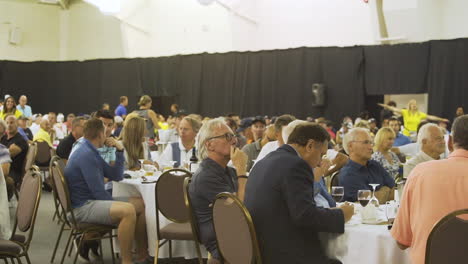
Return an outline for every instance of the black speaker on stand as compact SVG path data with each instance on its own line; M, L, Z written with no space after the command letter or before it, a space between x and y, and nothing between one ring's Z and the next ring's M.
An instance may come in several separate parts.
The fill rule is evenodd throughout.
M316 83L312 85L312 106L315 107L322 107L326 105L326 87L324 84Z

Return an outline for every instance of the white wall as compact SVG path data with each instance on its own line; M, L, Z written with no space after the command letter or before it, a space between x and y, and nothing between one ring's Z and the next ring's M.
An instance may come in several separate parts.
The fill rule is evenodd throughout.
M61 21L65 26L65 33L62 30L61 41L66 48L64 54L62 54L62 60L81 60L103 58L115 58L124 57L124 51L123 47L120 21L116 17L103 15L97 8L83 2L79 2L71 5L69 10L61 10Z
M444 0L442 6L442 11L443 17L441 25L442 29L442 38L448 39L464 37L468 37L468 12L468 1L464 0Z
M23 61L46 60L59 60L59 41L58 37L59 29L59 10L56 6L40 5L33 1L12 1L0 0L0 60L14 60ZM8 44L9 32L12 27L17 27L21 30L22 40L20 44L16 45Z

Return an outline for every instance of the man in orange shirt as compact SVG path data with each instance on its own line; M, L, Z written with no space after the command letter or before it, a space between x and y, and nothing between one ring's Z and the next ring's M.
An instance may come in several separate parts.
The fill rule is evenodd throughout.
M393 227L391 233L400 248L405 249L411 247L410 257L413 264L422 264L425 260L425 252L427 239L434 225L442 218L453 211L461 209L468 208L468 164L468 115L464 115L459 117L455 120L452 128L454 145L455 149L450 155L448 159L425 162L418 165L412 170L408 178L401 201L401 205Z

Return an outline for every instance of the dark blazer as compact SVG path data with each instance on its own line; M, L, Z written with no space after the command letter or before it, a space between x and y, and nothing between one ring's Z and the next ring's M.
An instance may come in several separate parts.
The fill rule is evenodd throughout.
M328 263L328 259L325 255L318 237L318 232L344 233L344 216L341 210L335 210L316 207L314 199L313 180L313 172L311 168L297 153L290 145L284 145L277 150L269 154L255 165L250 173L246 188L245 204L252 216L260 246L263 262L270 264L291 264L302 263L306 264L321 263Z

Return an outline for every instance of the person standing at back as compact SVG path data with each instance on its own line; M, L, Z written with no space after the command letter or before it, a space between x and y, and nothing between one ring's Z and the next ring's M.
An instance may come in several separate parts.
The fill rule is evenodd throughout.
M121 96L120 99L120 103L118 107L116 108L115 113L116 116L121 116L124 120L127 115L127 111L126 107L128 106L128 97L126 96Z
M151 97L147 95L143 95L140 99L138 103L139 107L139 110L135 110L134 112L138 114L141 117L145 119L146 123L146 128L147 130L146 137L151 138L155 138L155 129L159 129L158 119L156 113L151 109L152 105L152 101Z

